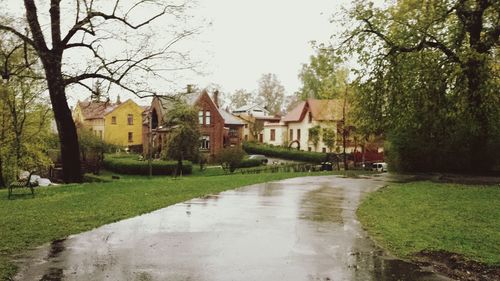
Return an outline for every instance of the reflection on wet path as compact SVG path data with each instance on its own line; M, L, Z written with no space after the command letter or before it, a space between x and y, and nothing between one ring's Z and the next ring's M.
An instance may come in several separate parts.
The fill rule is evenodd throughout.
M385 184L384 180L339 178L331 176L299 178L247 187L204 198L195 199L144 215L101 227L95 230L77 235L38 250L21 267L17 280L446 280L405 262L389 258L368 239L355 217L355 210L364 195Z

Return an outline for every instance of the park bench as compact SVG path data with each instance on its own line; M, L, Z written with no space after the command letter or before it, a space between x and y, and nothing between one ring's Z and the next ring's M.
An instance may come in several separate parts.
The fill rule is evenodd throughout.
M33 198L34 196L34 187L38 185L37 184L36 182L31 182L31 179L35 171L31 171L26 179L21 179L17 181L12 182L9 186L8 189L8 199L10 199L12 195L13 189L18 188L29 188L31 191Z

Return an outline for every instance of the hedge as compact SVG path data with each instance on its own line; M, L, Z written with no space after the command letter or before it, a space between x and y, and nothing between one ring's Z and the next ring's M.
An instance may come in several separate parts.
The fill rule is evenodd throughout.
M145 175L149 175L149 166L148 161L142 161L138 160L139 155L106 155L104 161L104 166L106 169L116 173L123 174ZM172 175L177 167L177 161L163 161L154 160L152 163L152 175ZM191 174L192 170L192 163L188 161L183 161L182 174Z
M312 163L320 163L326 160L326 153L313 152L309 152L297 150L281 147L272 146L268 145L246 142L243 145L243 149L250 154L262 154L268 156L297 161L300 161Z
M260 166L262 164L262 160L258 159L243 159L238 166L238 168L247 168Z

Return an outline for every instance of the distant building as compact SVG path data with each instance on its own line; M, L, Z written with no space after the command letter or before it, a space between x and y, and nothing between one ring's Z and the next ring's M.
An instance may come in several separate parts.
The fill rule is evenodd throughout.
M266 108L256 104L252 104L254 105L245 105L232 111L233 114L238 115L247 115L251 116L258 117L270 116L270 113Z
M244 141L257 141L262 143L264 140L264 130L263 132L265 122L275 123L279 122L281 118L278 116L271 116L266 108L259 105L253 104L255 105L245 105L231 112L244 122L243 135Z
M198 119L201 133L200 146L200 151L208 155L209 160L213 160L223 147L236 146L241 145L243 134L244 122L230 113L219 107L218 100L218 92L215 91L212 99L206 90L196 93L182 94L178 96L187 103L197 108L198 112ZM151 122L153 152L158 155L161 153L168 137L169 130L163 126L166 120L164 118L166 114L174 104L173 98L168 97L154 97L149 111ZM149 121L144 122L144 141L149 140ZM144 150L147 152L149 147Z
M280 145L297 148L304 151L325 152L331 152L329 147L323 142L323 129L329 128L334 130L336 135L335 145L332 150L336 148L340 149L343 145L342 137L343 125L343 104L341 100L329 100L307 99L306 101L302 101L293 108L283 117L279 123L274 123L266 122L264 125L264 142L269 144ZM316 146L310 139L310 129L314 127L320 127L319 140ZM356 145L353 141L352 136L347 135L346 152L350 153L354 151ZM347 132L352 132L352 126Z
M88 130L106 142L122 146L133 146L142 145L142 115L144 108L138 105L130 99L122 103L118 100L115 104L108 101L78 101L73 113L73 118L77 126L81 126L84 130Z

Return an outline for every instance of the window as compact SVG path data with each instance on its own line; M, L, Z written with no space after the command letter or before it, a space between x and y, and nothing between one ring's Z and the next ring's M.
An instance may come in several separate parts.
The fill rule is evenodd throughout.
M308 151L311 152L312 150L312 148L310 147L308 147Z
M210 125L211 121L211 115L210 111L206 111L205 114L205 123L206 125Z
M203 111L199 111L198 116L199 120L199 124L202 125L203 123Z
M312 113L310 112L308 112L308 122L311 123L312 123Z
M290 139L289 141L293 141L293 129L290 129L289 133Z
M133 142L133 132L128 132L128 142L131 143Z
M206 150L210 149L210 137L208 136L202 136L201 138L200 149L204 149Z
M102 141L103 137L103 133L102 130L99 130L99 137Z
M270 139L271 141L275 141L275 129L271 129L270 132Z
M128 114L127 119L128 125L133 125L133 116L132 114Z
M244 136L244 140L247 141L248 141L248 136L246 133Z
M247 128L248 128L248 124L245 124L244 127Z
M323 154L324 153L326 153L326 148L324 146L322 149Z
M228 133L229 137L238 137L239 133L238 135L238 129L234 128L229 128L229 132Z
M117 124L116 121L116 116L112 116L111 123L113 124Z
M300 142L301 136L301 130L299 129L297 129L297 140L299 140Z

